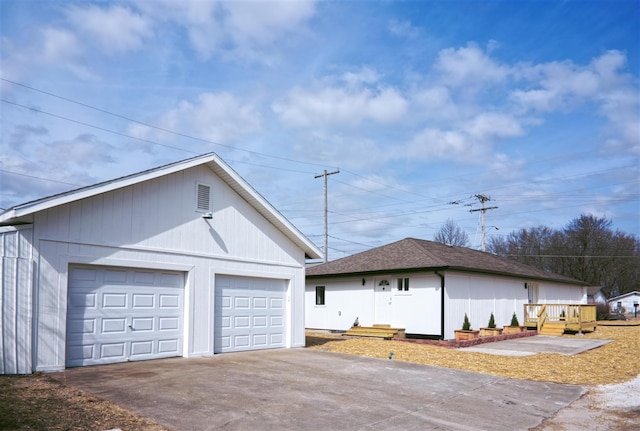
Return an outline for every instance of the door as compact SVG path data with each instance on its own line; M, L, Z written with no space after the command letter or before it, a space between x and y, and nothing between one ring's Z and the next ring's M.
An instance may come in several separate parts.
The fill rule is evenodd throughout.
M221 353L286 347L287 322L286 315L286 280L280 280L245 277L223 276L216 276L215 286L214 353Z
M394 292L393 291L392 280L388 278L381 278L379 279L375 279L375 296L374 300L375 304L375 309L374 324L391 324L393 317L392 309Z
M184 275L179 272L96 266L71 266L69 270L66 333L66 367L79 366L182 356Z

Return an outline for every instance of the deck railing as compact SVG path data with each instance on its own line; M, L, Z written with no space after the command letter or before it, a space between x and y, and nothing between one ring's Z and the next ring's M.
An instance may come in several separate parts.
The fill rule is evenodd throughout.
M535 327L539 332L546 323L565 323L565 329L578 331L587 330L595 330L596 322L596 305L592 304L524 304L525 318L525 326Z

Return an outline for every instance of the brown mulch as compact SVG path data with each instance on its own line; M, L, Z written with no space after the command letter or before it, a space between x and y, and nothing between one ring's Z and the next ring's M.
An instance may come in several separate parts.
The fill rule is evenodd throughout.
M640 373L640 326L599 326L595 332L587 333L583 336L575 335L563 335L563 337L582 337L615 340L603 346L574 356L554 354L540 354L524 357L510 357L471 352L437 346L368 338L346 338L336 334L318 332L308 333L308 348L333 352L387 359L392 351L394 360L459 369L512 378L584 385L592 385L620 383L636 378Z
M97 431L119 429L123 431L164 431L164 428L113 403L106 401L64 384L45 374L37 373L29 375L0 375L0 430L32 430Z

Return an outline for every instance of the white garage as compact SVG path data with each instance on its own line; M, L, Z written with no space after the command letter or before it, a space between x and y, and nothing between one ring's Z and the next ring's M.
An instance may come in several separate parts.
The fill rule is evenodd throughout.
M184 285L183 273L175 272L95 266L71 266L69 270L66 343L66 366L81 366L171 357L182 355Z
M306 258L320 259L322 252L216 154L211 153L134 174L21 204L0 213L0 374L20 374L61 371L68 367L172 357L200 357L245 350L305 346L304 287Z
M215 353L223 353L250 350L286 347L286 281L279 280L245 277L217 276L215 286L216 291L215 322Z

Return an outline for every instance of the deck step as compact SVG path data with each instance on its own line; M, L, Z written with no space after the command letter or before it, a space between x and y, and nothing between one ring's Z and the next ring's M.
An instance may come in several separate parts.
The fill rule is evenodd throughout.
M567 326L565 322L546 322L540 330L538 334L543 335L559 336L563 334Z
M375 325L370 327L356 326L358 327L352 327L343 334L349 336L373 337L378 338L389 339L395 337L401 338L405 338L405 328L393 328L389 325Z

